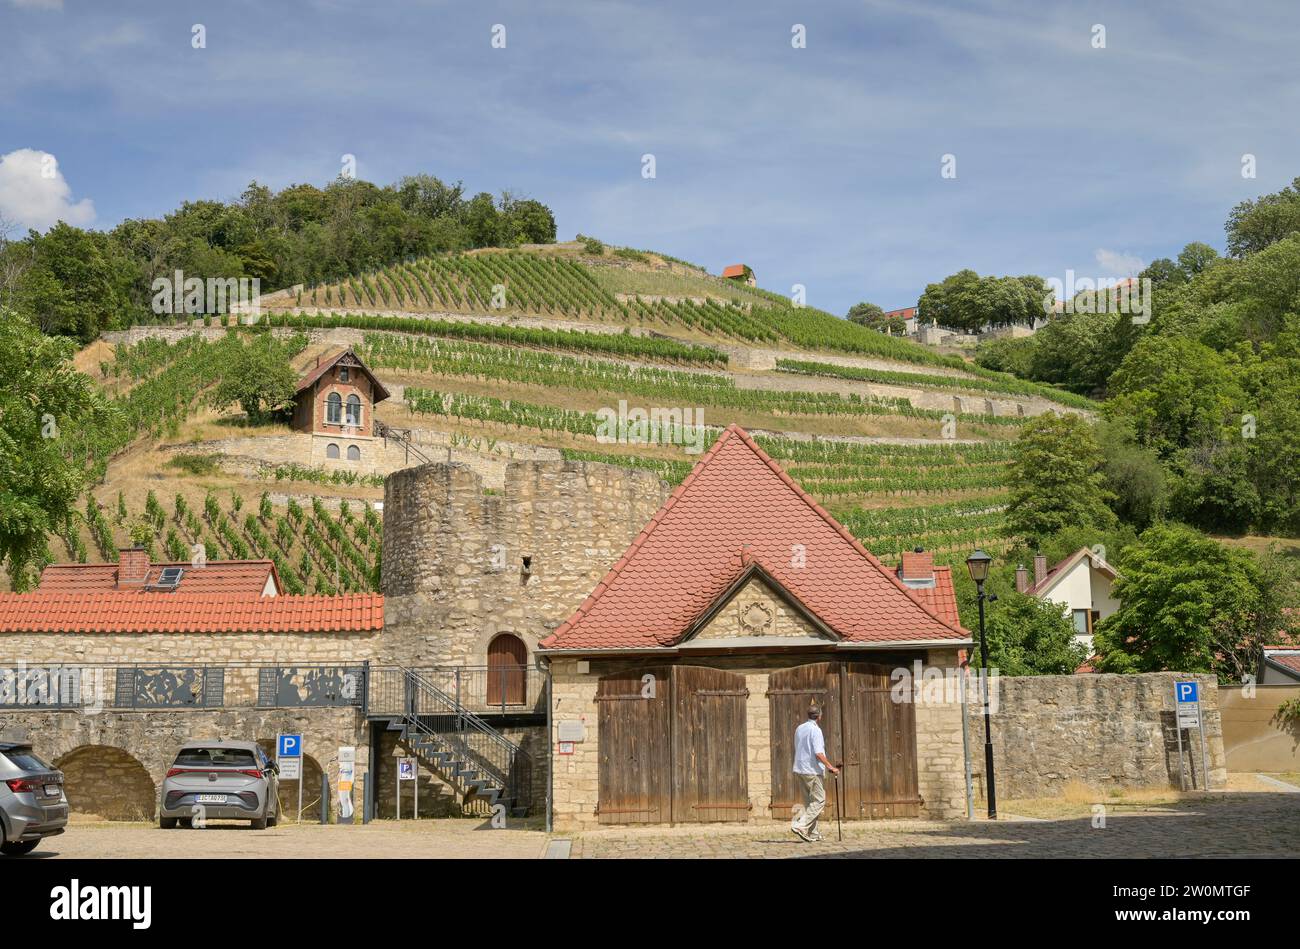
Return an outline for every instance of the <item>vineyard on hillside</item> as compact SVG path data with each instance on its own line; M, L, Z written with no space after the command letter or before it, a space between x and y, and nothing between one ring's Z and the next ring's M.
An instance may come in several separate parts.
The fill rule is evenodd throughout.
M580 259L515 251L485 253L436 255L404 262L330 284L304 288L291 298L293 306L327 310L390 310L413 313L443 312L499 316L522 315L617 323L669 330L676 327L753 344L773 345L784 343L811 350L826 350L971 371L959 357L944 356L914 342L882 334L770 292L733 283L722 284L715 276L674 274L683 284L682 298L671 300L635 294L616 296Z
M265 492L254 506L234 492L224 497L209 489L201 499L178 491L164 502L150 489L142 510L130 511L120 493L110 509L88 498L83 515L65 527L61 539L71 561L90 562L90 549L97 551L99 561L116 561L119 548L140 541L143 527L148 538L144 545L152 561L191 562L200 550L206 559L268 559L273 561L286 592L299 594L371 591L379 590L382 532L382 519L370 503L342 501L336 516L316 497L307 505L291 498L285 507L275 507Z
M753 410L783 416L866 415L893 415L941 421L952 414L940 410L914 408L908 399L828 392L740 389L728 375L633 366L602 360L460 342L405 339L391 335L367 335L362 357L372 368L538 386L647 397L659 405L668 405ZM417 413L459 415L440 394L418 387L407 387L407 404ZM1013 428L1024 423L1024 418L963 412L955 418L979 424ZM489 400L499 402L490 420L515 425L508 417L518 401Z

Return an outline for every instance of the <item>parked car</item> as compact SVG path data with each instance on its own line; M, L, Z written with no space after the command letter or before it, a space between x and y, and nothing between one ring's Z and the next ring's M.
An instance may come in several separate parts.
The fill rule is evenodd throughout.
M69 809L64 789L64 775L35 754L31 744L19 742L0 742L0 853L11 856L23 855L32 851L43 839L63 833L67 823Z
M255 741L188 741L180 750L162 785L159 826L166 830L178 825L193 826L195 818L201 818L198 827L211 820L250 820L254 829L264 829L277 823L279 815L278 788L278 769Z

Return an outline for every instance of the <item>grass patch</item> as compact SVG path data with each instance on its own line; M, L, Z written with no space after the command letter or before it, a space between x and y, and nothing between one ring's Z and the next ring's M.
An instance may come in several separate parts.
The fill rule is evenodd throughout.
M221 454L180 453L173 456L166 462L166 466L193 476L203 476L216 474L221 471Z

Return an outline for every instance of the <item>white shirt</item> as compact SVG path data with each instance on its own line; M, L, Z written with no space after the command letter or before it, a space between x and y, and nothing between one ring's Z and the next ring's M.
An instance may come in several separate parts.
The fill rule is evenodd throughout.
M817 721L809 719L796 728L794 747L794 762L793 771L797 774L807 774L824 775L824 768L816 755L825 754L824 737Z

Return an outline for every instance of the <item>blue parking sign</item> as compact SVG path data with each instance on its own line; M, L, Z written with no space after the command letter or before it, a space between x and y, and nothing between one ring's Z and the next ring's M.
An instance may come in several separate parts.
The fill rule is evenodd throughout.
M1194 703L1198 701L1198 684L1196 681L1176 682L1176 700L1180 703Z
M298 758L302 756L302 734L283 734L278 736L277 753L277 758Z

